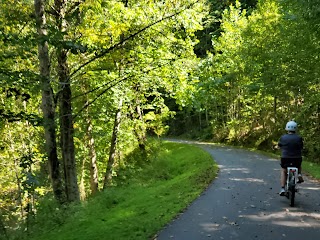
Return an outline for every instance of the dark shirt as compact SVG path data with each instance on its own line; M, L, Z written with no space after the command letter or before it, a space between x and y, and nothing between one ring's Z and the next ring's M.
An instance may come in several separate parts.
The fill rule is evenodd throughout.
M281 157L284 158L300 158L302 157L303 141L302 137L296 134L286 134L282 136L281 137L278 143L279 148L280 146L281 152Z

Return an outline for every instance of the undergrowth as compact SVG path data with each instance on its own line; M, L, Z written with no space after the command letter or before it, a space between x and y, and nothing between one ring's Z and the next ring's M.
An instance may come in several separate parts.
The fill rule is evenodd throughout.
M63 210L49 204L43 207L50 213L48 219L38 216L38 220L29 235L19 236L19 239L50 240L85 240L106 239L111 240L150 239L171 220L187 207L194 199L198 197L215 177L217 172L217 167L208 153L197 147L178 143L164 142L157 154L148 157L138 170L134 171L133 164L131 170L121 170L122 177L106 190L79 205L72 206Z

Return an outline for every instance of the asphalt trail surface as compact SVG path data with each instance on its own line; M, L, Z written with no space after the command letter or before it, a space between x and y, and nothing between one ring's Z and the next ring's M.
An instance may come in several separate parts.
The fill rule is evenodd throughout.
M218 164L220 169L218 176L204 193L187 208L185 212L180 215L159 233L155 240L194 240L211 239L218 240L222 239L253 240L280 240L284 239L297 240L320 240L320 184L304 175L305 182L299 185L299 191L296 195L296 202L295 207L290 207L289 199L279 196L280 166L278 160L257 153L235 148L198 144L210 153Z

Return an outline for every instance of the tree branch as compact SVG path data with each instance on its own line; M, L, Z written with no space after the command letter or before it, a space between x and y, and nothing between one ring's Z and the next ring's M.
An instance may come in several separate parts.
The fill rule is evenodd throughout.
M82 111L92 104L97 100L104 94L113 87L122 82L130 78L129 75L128 77L121 79L117 82L116 82L113 84L109 86L96 96L93 100L88 102L74 115L73 119L76 119Z
M172 14L168 16L162 18L146 26L134 33L125 38L124 38L118 43L112 46L107 49L103 50L99 53L96 53L94 57L81 65L73 72L70 74L70 78L71 78L78 72L83 68L96 60L104 56L111 51L121 46L126 42L134 38L141 33L159 23L178 15L185 11L185 10L190 8L192 6L198 2L198 0L196 0L196 1L188 5L186 8Z
M79 9L80 4L85 2L85 0L80 0L76 2L75 2L68 8L66 12L66 16L67 16L77 9L78 7Z
M100 89L103 87L108 86L106 89L105 89L95 97L92 101L88 101L74 116L74 119L79 116L80 113L85 109L92 104L104 94L113 87L120 83L125 81L129 79L137 76L128 76L124 78L119 80L120 79L115 79L112 81L95 88L87 92L77 96L72 99L79 97L95 91ZM162 67L169 64L176 59L168 59L170 60L166 63L162 65L159 65L156 67L143 72L140 74L138 76L140 75L144 75L152 71ZM110 86L107 85L111 84Z

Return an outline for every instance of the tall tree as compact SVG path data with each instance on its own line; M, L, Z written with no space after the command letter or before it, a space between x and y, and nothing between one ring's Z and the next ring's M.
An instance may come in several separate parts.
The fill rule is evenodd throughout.
M47 150L50 173L54 195L59 202L63 202L63 198L62 183L60 173L60 165L57 154L56 133L55 112L55 108L53 92L51 85L50 72L50 61L48 44L47 37L48 39L46 25L45 5L46 1L44 0L35 0L34 3L35 13L37 25L38 37L38 54L40 70L40 80L42 92L42 108L44 119L44 126L46 142L46 148Z
M111 141L109 155L109 157L106 170L104 179L104 183L103 188L106 189L109 184L110 184L112 179L113 169L115 161L116 149L119 136L119 132L121 120L121 113L122 109L123 99L120 98L119 101L118 109L117 110L114 119L114 124Z
M70 75L68 63L68 49L64 49L64 42L67 40L66 37L68 33L66 17L67 11L67 0L55 0L54 2L56 23L59 31L61 32L61 36L60 43L56 50L58 65L58 73L60 85L59 93L60 113L60 137L62 153L62 157L64 165L66 195L67 201L71 202L80 200L79 191L77 181L77 173L75 156L74 137L73 139L74 132L72 106L72 95Z
M88 113L87 120L87 138L89 151L89 155L88 155L90 162L90 183L91 193L94 194L98 192L99 188L98 189L99 183L98 175L97 156L95 148L95 141L93 135L93 128L92 119L90 115L90 113Z
M210 109L209 117L213 118L213 135L216 139L244 144L251 144L257 147L269 147L283 131L284 122L294 119L301 123L301 133L305 136L307 148L312 159L316 159L318 149L311 143L319 138L313 135L315 127L319 121L317 111L320 102L316 100L319 95L319 71L314 66L319 53L317 27L310 28L306 26L316 26L317 18L309 18L317 12L306 3L298 1L284 1L268 0L266 1L258 1L257 8L248 15L239 2L224 12L221 25L222 32L220 37L214 40L215 53L202 61L199 70L200 82L196 84L199 92L194 102L194 107L202 104L209 99L214 107Z

